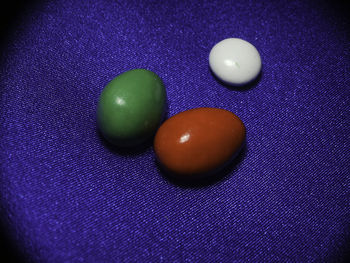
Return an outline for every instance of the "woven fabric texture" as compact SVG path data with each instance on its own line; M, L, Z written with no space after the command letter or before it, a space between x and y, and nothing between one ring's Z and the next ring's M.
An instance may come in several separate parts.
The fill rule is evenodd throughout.
M108 1L69 1L38 2L28 7L11 31L2 52L0 64L0 125L1 221L13 243L28 261L41 262L336 262L343 259L349 243L350 229L350 138L350 83L349 79L350 55L348 21L344 12L334 7L330 1L172 1ZM151 145L136 151L121 151L106 144L96 129L96 108L99 95L106 84L118 74L134 68L145 68L153 71L161 77L167 89L168 116L196 107L216 107L230 110L241 118L247 129L247 144L238 158L217 179L202 185L186 185L169 179L159 168ZM246 87L234 88L223 85L211 73L208 64L209 50L218 42L229 37L243 38L253 44L260 52L263 64L262 73L256 81Z

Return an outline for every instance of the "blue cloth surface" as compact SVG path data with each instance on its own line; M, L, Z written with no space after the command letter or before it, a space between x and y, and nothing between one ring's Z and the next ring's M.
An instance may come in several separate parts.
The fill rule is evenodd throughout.
M345 14L326 1L136 1L52 1L33 4L19 19L2 51L0 69L0 126L1 220L13 243L28 261L42 262L334 262L343 260L349 245L350 229L350 122L350 55L348 21ZM218 178L202 185L187 185L171 180L159 170L152 146L136 151L121 151L107 145L96 130L96 107L100 93L106 84L118 74L134 68L145 68L153 71L163 79L168 95L168 117L191 108L202 107L216 107L230 110L241 118L247 129L247 144L237 160ZM238 37L251 42L261 54L263 69L257 81L243 88L234 88L223 85L211 74L208 64L208 55L213 45L228 37Z

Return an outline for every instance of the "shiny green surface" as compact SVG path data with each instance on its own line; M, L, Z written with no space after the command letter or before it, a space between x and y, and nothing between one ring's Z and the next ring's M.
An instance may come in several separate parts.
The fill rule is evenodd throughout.
M103 90L99 100L97 114L99 128L105 138L110 142L118 146L133 146L141 143L154 134L160 123L165 109L166 97L166 92L162 80L153 72L143 69L134 69L126 72L118 76L109 83Z

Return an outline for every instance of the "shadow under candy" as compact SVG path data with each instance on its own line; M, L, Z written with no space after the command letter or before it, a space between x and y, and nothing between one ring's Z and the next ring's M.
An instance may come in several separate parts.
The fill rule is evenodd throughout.
M103 135L99 128L96 120L96 132L103 146L110 150L112 152L119 155L126 156L132 156L142 154L148 150L149 150L149 148L153 146L153 143L156 132L163 122L169 118L169 107L167 102L166 102L163 115L161 119L161 121L157 128L155 132L140 142L133 146L117 146L108 141Z
M160 163L158 159L155 160L157 166L159 170L161 175L167 180L173 184L183 188L201 188L209 186L214 184L220 182L224 181L229 178L229 176L239 165L245 158L247 154L247 145L245 141L240 150L227 162L217 169L206 174L202 174L197 176L190 176L186 178L185 176L180 176L169 171Z
M252 89L258 85L261 80L263 74L262 69L260 72L257 77L250 82L247 83L243 85L232 85L225 82L218 78L215 74L211 69L209 66L209 69L210 73L215 80L220 84L226 88L230 90L240 91L245 92L243 91L248 91Z

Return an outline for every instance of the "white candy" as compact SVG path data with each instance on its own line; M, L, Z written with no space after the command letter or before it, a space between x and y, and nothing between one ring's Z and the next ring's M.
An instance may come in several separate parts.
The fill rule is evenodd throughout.
M237 38L229 38L219 42L214 46L210 52L209 57L209 64L211 69L216 76L224 82L233 85L242 85L246 84L251 81L257 77L261 69L261 59L259 53L255 47L247 41Z

